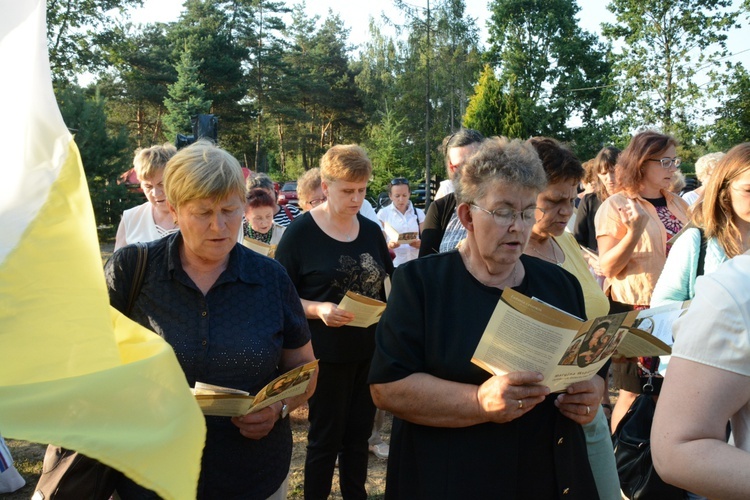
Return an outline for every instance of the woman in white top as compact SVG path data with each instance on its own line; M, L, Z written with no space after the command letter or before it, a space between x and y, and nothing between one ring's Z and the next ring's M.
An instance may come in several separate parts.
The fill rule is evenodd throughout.
M408 180L404 178L394 178L389 185L389 197L392 203L379 211L377 215L385 231L388 248L394 251L395 257L393 262L395 267L418 257L421 240L420 239L425 213L420 209L414 207L410 200L411 191ZM406 233L416 233L417 238L410 243L398 243L399 236Z
M115 250L132 243L152 241L177 231L178 227L169 211L164 190L163 177L164 169L168 161L178 150L171 144L167 143L159 146L136 150L133 166L141 187L147 199L146 203L124 211L116 235Z
M715 168L724 155L724 152L716 152L707 154L701 157L696 161L695 168L696 176L701 184L699 187L682 195L682 198L691 206L697 202L701 195L703 195L707 184Z

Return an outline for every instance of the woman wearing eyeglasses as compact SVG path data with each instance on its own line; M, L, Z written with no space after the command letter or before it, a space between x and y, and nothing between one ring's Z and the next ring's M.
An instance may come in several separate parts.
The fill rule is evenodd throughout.
M582 288L588 319L604 316L609 313L609 302L598 283L589 270L588 266L573 235L565 230L568 223L575 210L575 201L577 197L577 187L584 175L584 170L579 160L572 152L557 141L546 137L534 137L527 141L539 154L547 179L547 185L538 195L536 200L537 210L535 223L532 228L529 242L524 252L528 256L539 258L562 267L577 278ZM593 379L598 386L604 407L596 406L596 417L594 421L584 426L587 442L587 450L600 499L620 500L620 487L606 413L610 411L608 388L604 378L597 376Z
M271 246L268 256L273 258L274 251L284 233L286 228L274 222L274 212L276 204L272 196L265 190L261 188L254 188L248 192L246 197L245 216L243 223L243 244L254 250L258 248L247 240L254 240Z
M403 263L418 257L421 240L421 234L423 223L425 219L425 214L421 209L415 208L410 200L411 193L408 179L403 178L394 178L389 185L389 197L392 203L379 211L377 215L384 228L389 250L393 250L395 254L394 263L396 267ZM399 243L400 237L405 237L412 241L408 243Z
M673 174L679 167L681 159L676 156L676 141L672 137L652 131L645 131L634 136L619 158L617 173L617 181L620 191L606 199L594 217L599 248L599 264L604 276L609 279L609 292L613 311L633 309L645 309L649 307L653 290L666 262L668 240L682 229L688 221L688 207L686 202L668 190ZM619 396L612 413L611 426L613 430L642 389L640 377L644 369L655 372L658 367L658 358L642 358L639 367L635 359L626 360L614 358L612 367L615 386L619 391Z
M540 299L579 317L586 314L583 292L575 277L553 264L523 255L535 219L537 195L548 183L535 149L521 141L495 137L484 141L463 168L455 183L458 215L468 234L460 249L407 262L395 274L389 304L379 324L370 378L371 389L376 405L394 414L386 488L386 498L559 498L599 498L586 455L585 439L581 425L594 420L601 388L592 381L575 383L565 393L551 395L539 373L523 371L495 377L471 363L471 358L505 287Z
M320 169L316 167L307 171L297 179L297 190L299 205L303 210L308 211L326 201L327 199L323 193L321 185Z

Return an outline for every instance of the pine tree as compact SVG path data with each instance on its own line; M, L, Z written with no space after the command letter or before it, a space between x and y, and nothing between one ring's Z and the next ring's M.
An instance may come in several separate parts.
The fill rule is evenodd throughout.
M169 137L174 137L178 134L190 134L192 130L190 117L195 115L208 112L212 102L206 99L203 84L199 82L198 73L199 62L194 62L190 50L185 50L176 66L178 77L176 82L169 86L169 97L164 101L167 112L163 121L166 129L169 133Z
M503 135L503 124L505 116L505 111L504 107L505 101L500 83L496 77L493 68L489 65L485 65L478 83L475 88L475 92L469 102L463 122L465 127L477 130L488 136Z

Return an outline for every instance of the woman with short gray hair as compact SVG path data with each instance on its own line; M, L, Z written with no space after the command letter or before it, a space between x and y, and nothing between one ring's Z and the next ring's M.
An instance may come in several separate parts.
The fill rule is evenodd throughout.
M395 415L387 473L386 498L555 498L566 493L566 498L599 498L587 458L582 425L592 421L601 395L592 380L573 384L562 394L551 394L538 372L522 371L493 377L470 361L504 288L510 287L530 297L536 297L576 316L585 316L584 298L578 280L554 264L523 255L535 219L537 195L547 182L539 157L531 146L516 140L496 137L485 140L464 166L456 184L457 212L468 236L457 250L407 262L395 274L389 304L377 328L375 353L369 378L375 405Z

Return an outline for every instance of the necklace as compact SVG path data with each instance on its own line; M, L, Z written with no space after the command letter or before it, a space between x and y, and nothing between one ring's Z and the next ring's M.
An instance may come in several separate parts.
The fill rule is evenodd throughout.
M547 241L549 241L552 252L552 259L548 256L541 253L536 247L536 245L531 245L532 250L545 260L550 261L561 267L564 264L557 259L556 254L555 248L551 238Z
M342 230L335 226L334 226L337 231L341 235L345 238L347 242L351 242L352 238L351 235L354 229L354 221L352 221L349 230L346 232L342 231Z

